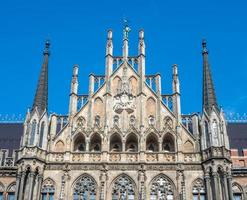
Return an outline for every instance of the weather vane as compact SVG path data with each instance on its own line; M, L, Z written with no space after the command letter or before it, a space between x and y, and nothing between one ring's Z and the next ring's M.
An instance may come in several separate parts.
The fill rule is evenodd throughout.
M128 24L129 21L126 19L122 20L124 21L124 31L123 29L124 37L124 41L125 39L128 40L128 35L131 30Z

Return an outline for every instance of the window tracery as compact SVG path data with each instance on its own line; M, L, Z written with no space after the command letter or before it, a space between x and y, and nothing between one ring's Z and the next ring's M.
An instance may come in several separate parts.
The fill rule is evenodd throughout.
M133 181L131 179L124 175L122 175L114 182L112 190L112 200L134 200L135 198L135 189Z
M53 200L54 198L55 188L54 184L55 185L54 181L49 178L47 179L43 182L41 192L42 200Z
M86 175L85 175L81 177L76 181L76 182L74 186L73 199L74 200L95 200L96 198L96 183L94 179Z
M174 198L174 188L170 181L164 176L160 176L156 178L155 178L152 183L150 191L150 200L173 200Z
M202 179L198 179L194 182L192 190L193 196L193 200L205 200L206 198L206 194L204 184Z

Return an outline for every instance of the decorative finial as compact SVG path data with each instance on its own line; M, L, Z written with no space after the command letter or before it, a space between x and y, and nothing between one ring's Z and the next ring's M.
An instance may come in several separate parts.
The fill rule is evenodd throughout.
M111 40L112 38L112 30L110 28L107 33L107 39Z
M50 54L49 50L50 44L50 40L47 39L45 43L44 55L49 55Z
M207 47L206 46L207 42L206 39L203 39L202 42L203 53L208 53Z
M128 24L128 20L126 19L124 19L124 28L123 32L124 36L123 40L128 40L128 35L131 30Z

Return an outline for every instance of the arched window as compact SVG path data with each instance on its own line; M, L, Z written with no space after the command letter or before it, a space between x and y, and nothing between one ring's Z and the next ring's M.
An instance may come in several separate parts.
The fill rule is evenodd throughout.
M206 198L206 194L204 184L202 179L198 179L194 181L192 189L193 199L194 200L205 200Z
M169 133L168 133L164 136L162 144L162 150L168 152L175 152L175 150L174 137Z
M31 128L31 132L29 145L34 145L35 135L36 131L37 121L35 120L33 120Z
M127 176L126 175L122 175L114 181L112 189L112 200L134 200L135 198L135 185L131 179Z
M169 179L167 178L163 175L159 176L153 180L151 185L150 192L150 200L161 200L159 199L173 200L174 198L174 187Z
M98 152L101 151L101 138L99 134L97 133L93 133L95 134L91 137L90 144L90 151Z
M85 138L83 134L79 134L76 138L74 142L74 151L85 151L86 149L86 147Z
M94 179L86 175L83 175L75 182L73 192L73 200L95 200L96 198L96 183Z
M51 179L49 178L47 179L43 182L41 192L42 200L54 200L55 186L55 182Z
M126 151L129 152L137 152L138 150L138 139L136 135L132 133L129 135L128 136L126 142Z
M40 132L39 146L40 147L42 147L44 134L45 122L42 122Z
M158 142L158 138L152 133L150 134L149 134L146 140L146 150L150 152L157 152L159 150L158 145L159 147Z
M242 200L243 199L242 196L243 198L243 193L242 189L240 185L236 183L231 184L233 185L232 188L234 200Z
M3 200L4 197L3 196L5 190L4 186L0 181L0 200Z
M114 152L118 152L122 151L122 142L121 138L119 134L116 133L112 135L110 139L110 151Z

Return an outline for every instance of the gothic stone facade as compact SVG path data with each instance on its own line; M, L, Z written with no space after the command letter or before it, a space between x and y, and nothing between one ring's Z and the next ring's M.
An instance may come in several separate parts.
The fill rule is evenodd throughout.
M129 28L126 24L124 31L122 56L113 56L112 31L108 31L106 50L105 76L90 74L89 79L89 95L78 95L78 76L79 66L75 65L73 71L68 115L63 116L53 113L49 117L47 111L49 42L46 43L43 63L32 109L27 113L21 145L16 156L16 167L8 168L1 168L0 189L5 192L0 194L11 197L11 182L17 182L12 187L16 200L37 200L44 199L75 200L79 199L122 200L162 200L189 200L194 199L223 200L242 199L246 198L246 181L246 173L240 172L237 176L233 176L233 170L225 119L222 111L218 108L211 74L208 62L208 54L205 41L203 43L203 69L204 73L203 88L203 114L182 115L180 103L180 88L177 65L172 66L172 94L162 94L161 74L151 75L145 75L145 46L143 29L139 33L138 56L128 56L128 38ZM4 188L10 184L10 188Z

